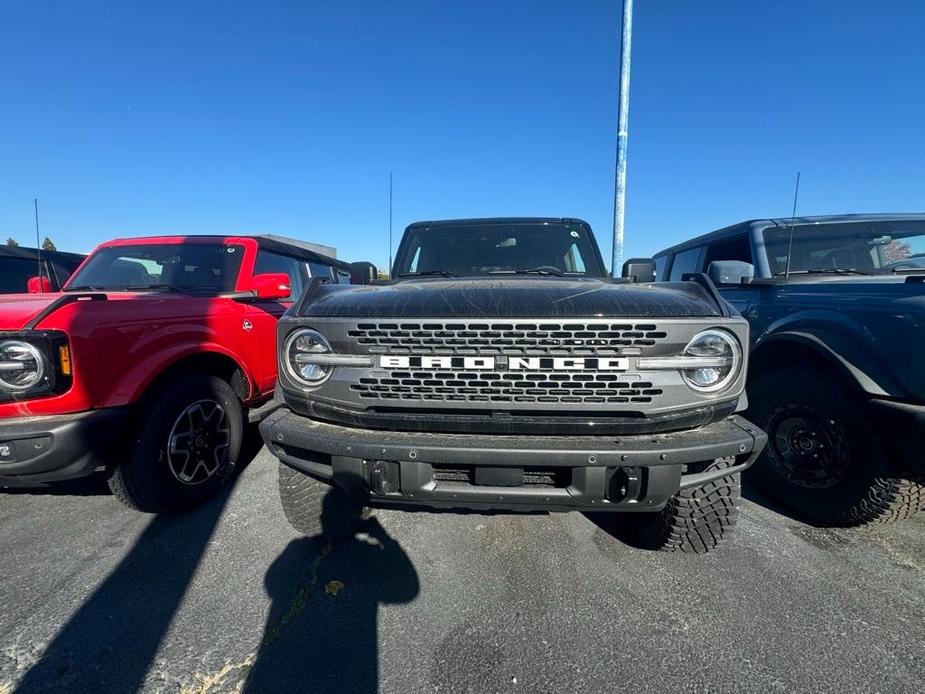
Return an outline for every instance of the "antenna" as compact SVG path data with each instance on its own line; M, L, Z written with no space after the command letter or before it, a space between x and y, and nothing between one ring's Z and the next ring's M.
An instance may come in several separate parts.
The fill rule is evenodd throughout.
M392 172L390 172L389 177L389 258L388 271L390 278L392 271L392 241L393 235L392 231L393 211L393 193Z
M797 174L792 212L789 228L788 250L785 274L785 278L789 278L791 264L794 224L797 207L800 181L800 173L798 170Z
M41 248L39 226L38 209L37 198L34 198L34 209L35 219L36 239L37 259L39 283L40 289L42 286L42 277L43 273L42 269Z

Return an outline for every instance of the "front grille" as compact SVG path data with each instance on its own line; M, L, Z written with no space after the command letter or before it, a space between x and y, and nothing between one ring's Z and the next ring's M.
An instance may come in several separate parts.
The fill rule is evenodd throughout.
M664 393L649 381L637 380L622 374L587 372L568 373L548 372L521 373L517 372L390 371L388 375L363 377L349 388L362 399L407 402L434 401L452 403L466 402L525 403L578 403L645 404Z
M596 321L592 323L576 322L488 323L421 322L417 323L361 323L347 331L347 337L361 346L363 352L378 354L473 354L486 355L497 354L520 355L592 355L609 356L621 354L626 348L652 347L668 335L654 324L629 322L609 323Z

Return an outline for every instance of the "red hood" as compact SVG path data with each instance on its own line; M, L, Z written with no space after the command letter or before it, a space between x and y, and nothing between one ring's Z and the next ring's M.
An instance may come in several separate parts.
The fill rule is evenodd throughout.
M22 330L26 324L53 301L58 298L60 294L50 294L14 294L0 296L0 330Z

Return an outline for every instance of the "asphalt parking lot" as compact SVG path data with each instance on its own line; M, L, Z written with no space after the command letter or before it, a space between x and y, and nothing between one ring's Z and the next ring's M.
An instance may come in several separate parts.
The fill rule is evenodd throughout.
M887 529L848 531L809 528L754 501L745 501L737 533L721 551L705 557L663 555L630 549L581 515L504 516L378 513L367 535L333 548L299 536L286 525L276 496L276 460L261 450L226 496L182 517L151 517L125 510L93 480L58 491L0 493L0 582L3 588L0 621L0 691L187 692L385 691L390 692L746 691L859 691L922 692L925 685L925 517Z

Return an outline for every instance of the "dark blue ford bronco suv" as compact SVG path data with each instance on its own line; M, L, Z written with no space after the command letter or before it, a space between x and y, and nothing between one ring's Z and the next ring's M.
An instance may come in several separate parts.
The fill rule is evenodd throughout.
M675 280L694 272L706 272L724 295L751 323L751 365L747 387L748 418L767 432L770 443L750 473L766 493L808 521L821 525L854 525L903 519L925 507L925 277L925 214L884 214L751 220L725 228L662 251L656 257L658 280Z

